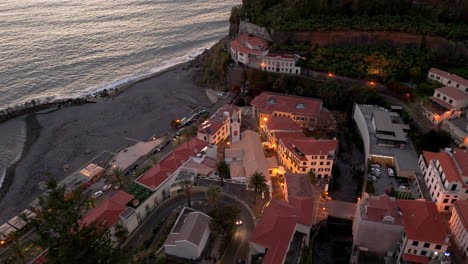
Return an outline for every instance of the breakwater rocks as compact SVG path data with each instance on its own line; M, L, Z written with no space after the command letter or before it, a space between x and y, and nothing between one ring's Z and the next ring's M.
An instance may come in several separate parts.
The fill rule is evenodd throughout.
M116 88L108 90L106 89L92 94L77 98L59 99L51 98L32 100L25 103L10 107L0 110L0 123L19 116L36 112L53 108L60 108L86 104L89 103L95 103L100 99L104 97L108 97L119 92L119 89Z

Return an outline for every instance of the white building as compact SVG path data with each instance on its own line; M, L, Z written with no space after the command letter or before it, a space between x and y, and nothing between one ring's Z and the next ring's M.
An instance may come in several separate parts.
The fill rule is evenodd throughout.
M300 67L296 66L296 57L291 55L277 54L267 54L263 59L261 65L261 69L265 71L271 72L291 74L300 75L301 71Z
M454 203L454 207L452 211L452 215L449 222L449 226L451 230L454 240L458 247L460 254L466 261L468 257L468 201L464 200L464 201L459 200Z
M249 66L255 68L260 68L261 59L268 54L268 44L266 40L250 35L246 34L242 34L236 39L230 43L230 51L232 59L237 63L241 63Z
M449 211L452 207L454 202L458 200L466 200L468 197L468 151L460 149L455 149L452 153L443 151L438 153L424 151L419 160L419 165L424 176L424 181L429 191L431 199L435 202L439 211Z
M464 92L468 92L468 80L465 79L455 74L452 74L435 68L431 68L429 71L428 76L429 79L440 83L447 86L451 86L456 88Z
M241 108L234 105L226 104L220 108L209 118L202 123L199 127L197 134L198 139L206 142L211 143L219 144L230 138L233 143L240 141L240 129L242 116L241 113Z
M165 254L172 255L183 258L195 260L200 258L211 232L210 233L209 224L212 218L203 213L184 207L174 225L164 244Z

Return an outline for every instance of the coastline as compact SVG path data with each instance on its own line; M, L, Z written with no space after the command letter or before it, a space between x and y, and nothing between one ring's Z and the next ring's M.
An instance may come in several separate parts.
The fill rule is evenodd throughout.
M97 96L91 95L86 99L77 99L73 102L49 104L48 106L31 108L30 112L17 114L25 116L26 128L26 137L20 157L7 168L2 186L0 188L0 209L3 213L0 217L0 222L5 221L25 209L32 200L43 191L37 189L38 181L46 181L51 177L59 180L67 176L63 171L63 167L66 163L73 169L81 166L90 159L83 149L93 148L93 155L105 150L113 152L125 145L133 144L135 140L144 140L153 135L159 135L168 129L171 119L179 118L183 115L188 114L193 106L210 104L204 87L199 87L196 83L200 72L208 61L211 49L223 42L224 37L209 49L204 50L200 55L188 61L176 64L162 70L114 88L102 95Z

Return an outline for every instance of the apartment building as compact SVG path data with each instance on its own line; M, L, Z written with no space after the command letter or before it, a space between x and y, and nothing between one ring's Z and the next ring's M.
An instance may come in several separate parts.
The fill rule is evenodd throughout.
M263 92L254 98L251 103L254 109L253 113L255 118L258 118L260 126L265 126L267 121L273 116L282 117L288 117L301 127L313 130L318 129L323 129L334 130L336 126L336 121L328 110L322 106L322 101L318 99L286 95L269 92Z
M233 143L240 141L240 133L241 119L242 117L241 112L241 108L234 105L226 104L220 108L209 118L202 123L199 127L197 134L198 139L206 142L211 143L219 144L230 138Z
M454 203L458 200L468 200L468 153L466 150L458 149L454 149L453 153L444 151L436 153L432 152L424 151L419 159L419 165L424 176L424 181L429 191L432 201L434 201L439 211L448 212L450 211Z
M260 126L260 130L265 136L269 143L272 148L276 149L279 144L279 139L286 137L293 137L300 138L304 137L303 131L299 125L290 118L285 116L271 116L268 120L263 122L265 124Z
M443 260L450 244L450 235L448 229L447 223L443 217L439 214L435 203L419 199L421 200L397 200L397 204L403 218L404 231L400 240L397 252L397 263L428 263L431 261Z
M278 54L267 54L263 59L261 63L261 69L265 71L289 74L300 75L301 71L300 67L296 65L297 58L292 55Z
M455 74L453 74L440 70L436 68L431 68L428 73L428 78L433 81L436 81L444 85L454 87L464 92L468 92L468 80L465 79Z
M449 226L455 242L459 250L460 254L464 260L468 261L468 201L464 200L459 200L454 203L454 206L452 211L452 215L449 222Z
M237 63L241 63L255 68L259 68L262 60L264 56L268 55L268 44L266 40L247 34L242 34L236 39L230 42L230 51L232 59Z
M337 146L337 140L316 140L313 138L308 138L304 137L300 138L285 137L287 138L280 138L277 150L279 159L281 164L292 173L306 173L310 171L314 172L317 178L327 178L331 176L333 164L336 156Z

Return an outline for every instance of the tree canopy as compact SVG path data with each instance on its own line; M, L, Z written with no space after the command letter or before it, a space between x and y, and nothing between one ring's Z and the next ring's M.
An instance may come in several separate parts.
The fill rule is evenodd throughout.
M212 210L209 215L212 217L211 221L209 225L211 231L216 234L225 234L230 233L234 230L236 221L239 219L240 213L240 209L233 205L229 205Z

